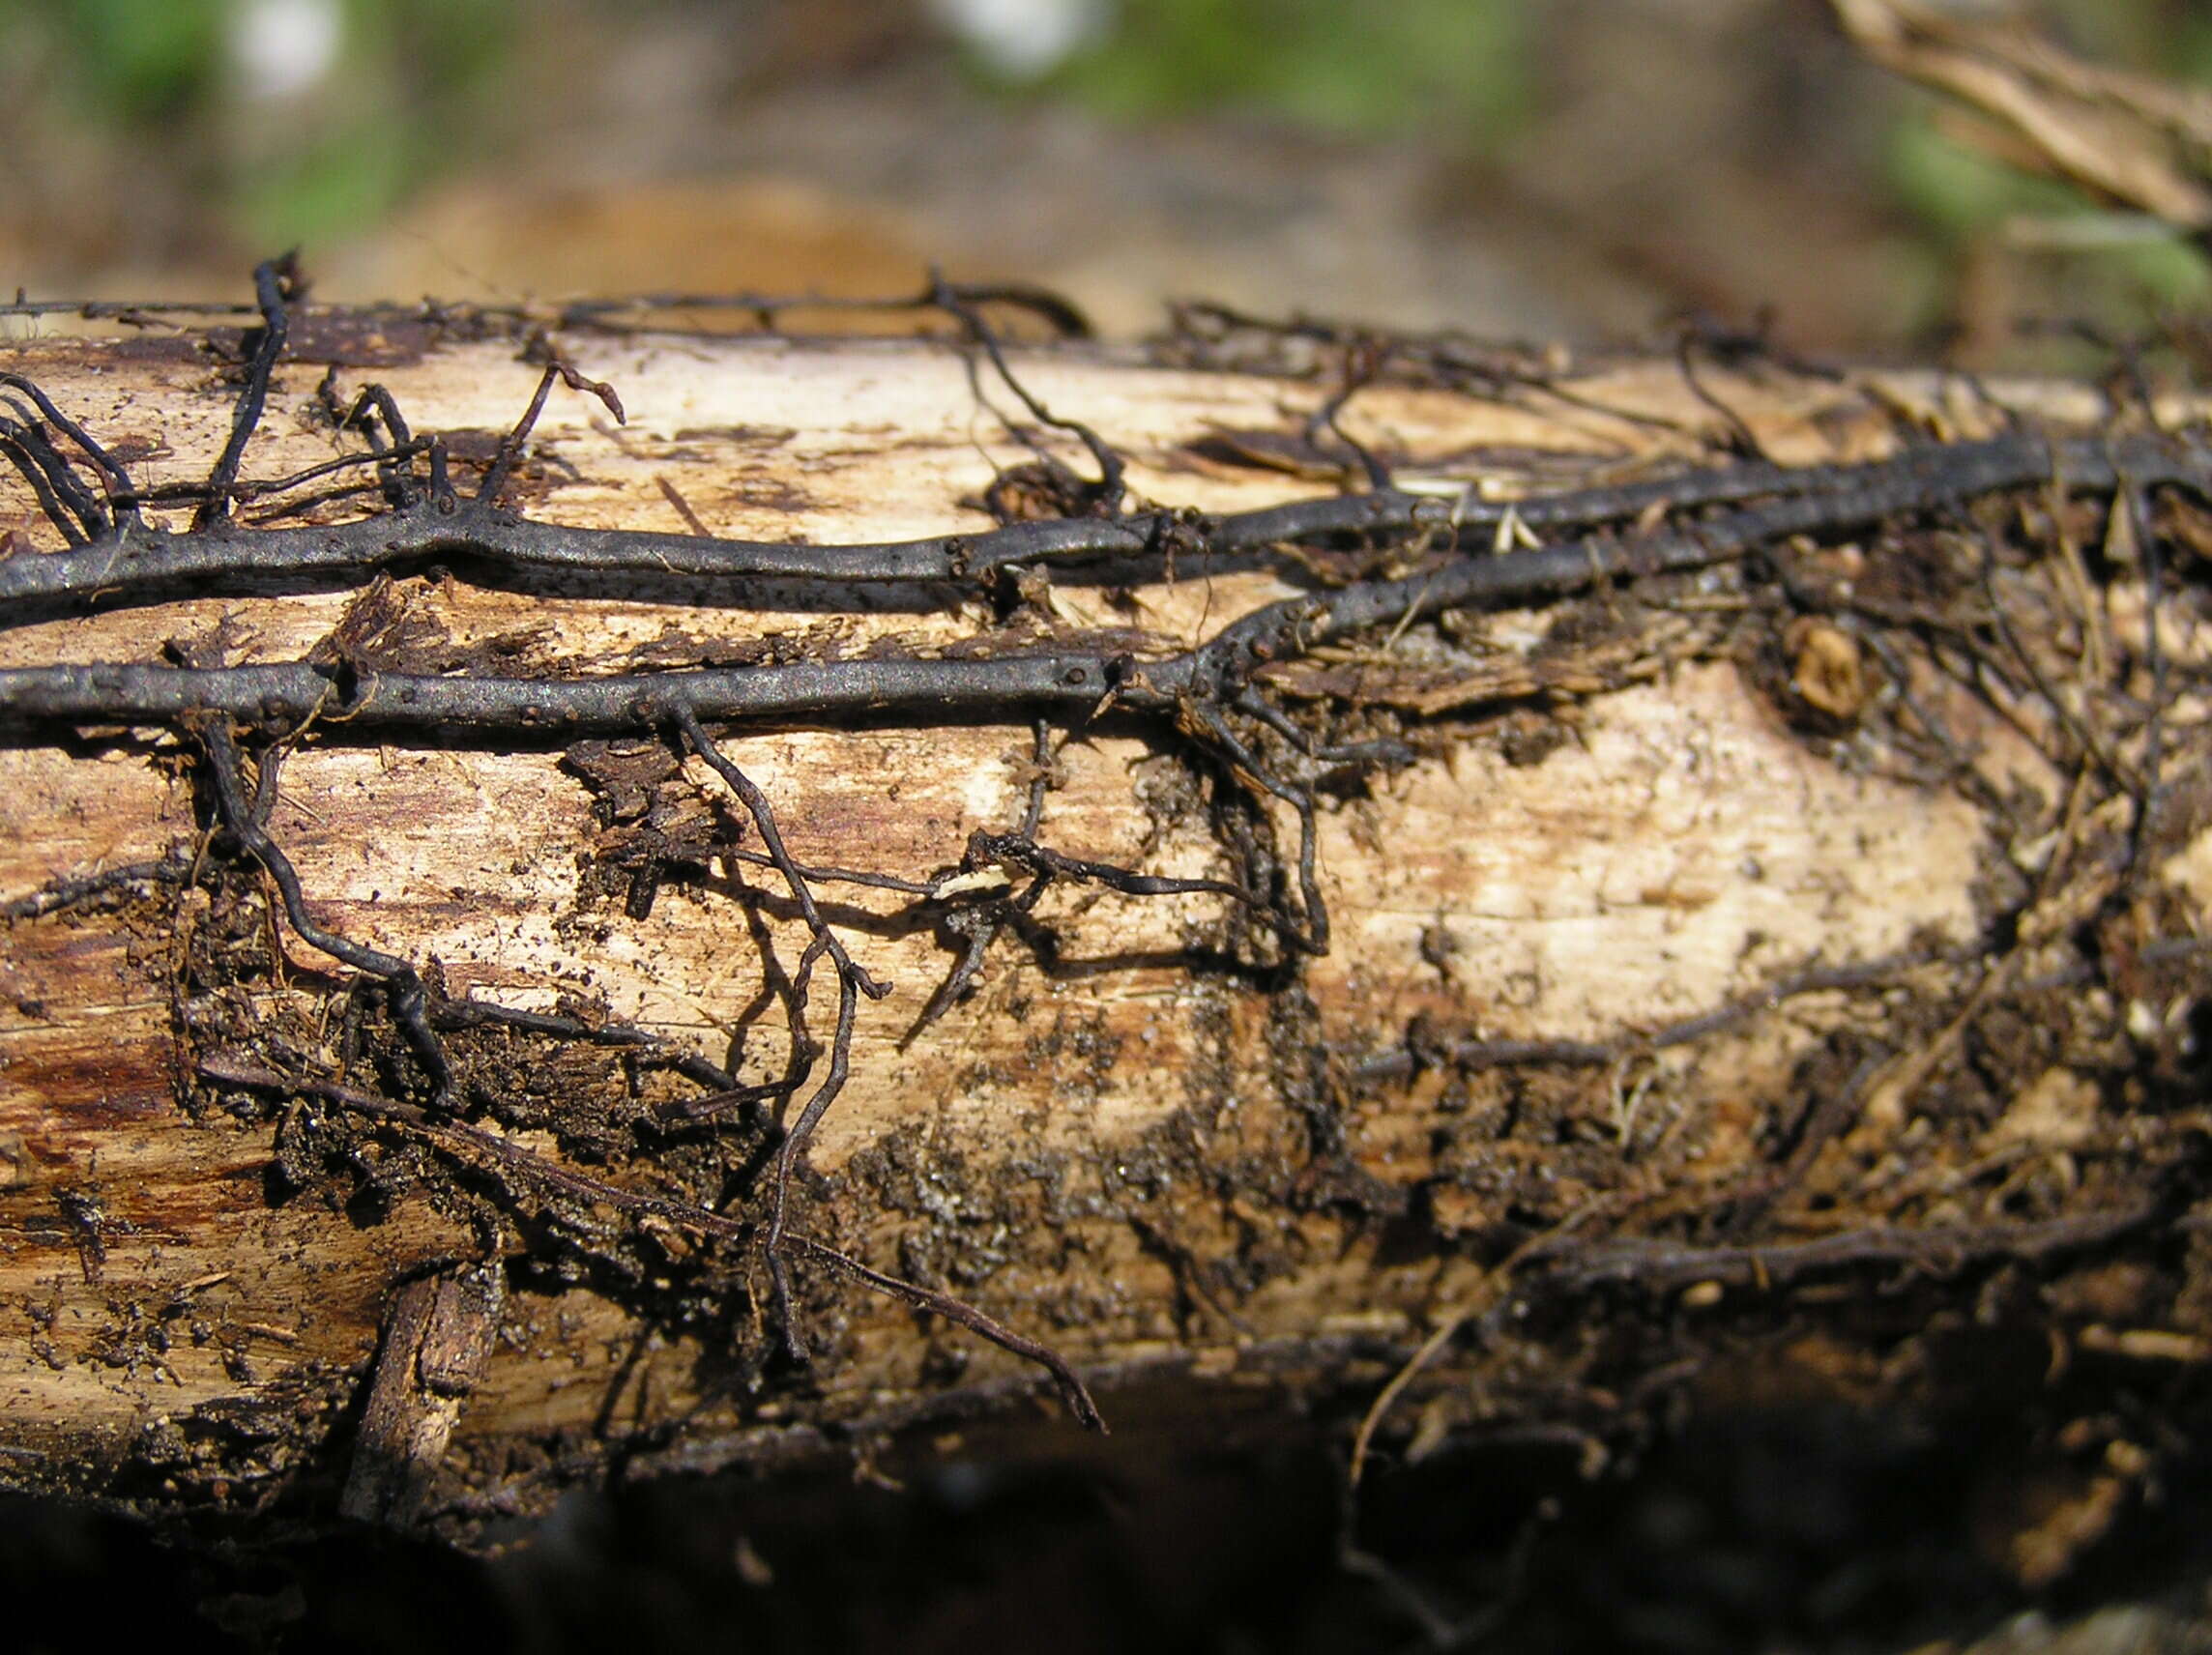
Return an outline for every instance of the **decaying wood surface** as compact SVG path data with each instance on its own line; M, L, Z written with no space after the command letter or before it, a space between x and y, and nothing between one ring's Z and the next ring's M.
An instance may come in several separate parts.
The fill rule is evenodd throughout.
M1272 945L1235 898L1056 880L942 1017L917 1025L976 930L953 882L972 834L1014 829L1041 777L1039 846L1142 875L1233 884L1292 857L1297 820L1153 717L1055 714L1041 764L1028 709L731 730L719 745L767 795L798 862L899 876L936 896L816 881L826 920L888 996L859 1004L848 1081L793 1184L793 1231L970 1305L1072 1362L1115 1429L1335 1431L1378 1453L1518 1433L1594 1469L1669 1398L1819 1393L1904 1406L1985 1383L2087 1418L2110 1389L2204 1357L2204 940L2212 885L2203 501L2160 487L2126 508L2057 480L1503 609L1422 609L1258 672L1268 704L1324 740L1387 740L1398 757L1321 776L1317 858L1331 944L1310 959ZM214 829L206 749L179 724L14 724L0 761L0 1468L9 1483L168 1509L346 1511L465 1533L585 1478L851 1453L1076 1452L1082 1437L1034 1367L794 1253L795 1305L777 1316L757 1240L772 1140L743 1110L693 1121L694 1083L622 1047L497 1028L448 1030L454 1091L431 1108L381 993L294 934L263 871ZM756 1085L784 1072L787 984L809 935L738 806L703 760L654 728L588 740L356 728L334 713L293 743L268 821L322 926L421 967L444 1004L471 999L650 1033ZM1532 542L1509 520L1472 546L1334 543L1100 575L1052 566L990 584L859 588L504 577L412 564L372 580L52 607L0 630L0 669L98 661L233 666L343 649L360 673L535 677L1050 648L1096 636L1138 664L1184 652L1264 602ZM994 475L1031 461L1006 387L954 344L582 331L556 344L628 413L557 390L508 495L534 521L834 543L983 532ZM1644 362L1543 364L1480 383L1408 352L1349 398L1342 432L1448 505L1711 468L1747 444L1790 466L1859 461L2014 427L2110 437L2153 421L2084 388ZM1139 358L1068 347L1009 355L1022 385L1126 458L1132 501L1219 513L1367 486L1343 439L1305 423L1345 383L1345 354L1310 338L1217 329ZM473 478L540 378L511 334L307 313L296 322L243 474L275 479L362 449L328 414L372 379ZM193 331L93 328L0 351L151 488L205 477L229 434L241 354ZM609 1185L725 1212L735 1240L511 1170L489 1144ZM60 539L18 476L0 501L12 559L46 557ZM247 523L357 518L374 496L307 503L313 485L239 506ZM167 871L59 903L71 881L143 862ZM815 975L809 1016L823 1041L837 983Z

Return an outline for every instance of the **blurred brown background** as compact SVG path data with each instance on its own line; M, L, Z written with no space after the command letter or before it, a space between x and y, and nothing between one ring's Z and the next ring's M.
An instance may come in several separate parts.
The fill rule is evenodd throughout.
M1977 366L2021 359L2015 318L2064 313L2123 330L2212 295L2204 259L2181 241L1990 157L1941 102L1861 61L1820 0L0 0L0 283L39 298L241 298L252 260L299 243L320 298L551 298L670 288L874 295L911 291L933 260L962 278L1024 277L1060 287L1112 334L1143 333L1167 296L1205 296L1258 309L1580 341L1635 339L1688 312L1746 323L1766 308L1795 349L1891 355L1947 350ZM2186 79L2212 69L2212 12L2195 0L1948 0L1954 14L2019 13L2090 58Z

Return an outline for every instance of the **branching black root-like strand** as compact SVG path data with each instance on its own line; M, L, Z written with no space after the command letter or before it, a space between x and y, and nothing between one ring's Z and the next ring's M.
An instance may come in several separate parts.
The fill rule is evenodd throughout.
M1215 707L1194 695L1186 695L1177 706L1178 722L1187 736L1225 766L1233 776L1251 792L1267 794L1289 804L1297 815L1300 840L1295 863L1303 920L1281 904L1273 909L1273 929L1293 952L1320 955L1328 952L1331 926L1318 878L1318 828L1311 787L1281 780L1231 728Z
M26 422L0 420L0 449L31 487L42 514L62 533L66 542L74 548L90 544L99 531L97 520L85 509L81 493L57 450L37 427Z
M1065 879L1084 884L1095 884L1127 895L1219 894L1241 903L1253 903L1251 894L1236 885L1217 880L1177 878L1147 875L1107 863L1069 857L1038 844L1029 834L993 834L978 829L969 840L967 863L978 867L993 864L1023 869L1044 880Z
M37 384L21 374L0 371L0 385L17 391L31 399L43 419L70 439L91 463L102 479L110 508L121 508L119 514L125 524L134 528L141 525L135 506L129 503L135 490L128 471L76 422L62 412ZM102 533L113 530L117 526L103 513L94 513Z
M989 948L1006 916L1001 902L984 906L955 908L943 920L944 931L960 940L960 957L900 1039L901 1051L961 999L979 973ZM1040 717L1033 723L1026 803L1018 836L1033 843L1041 824L1045 800L1054 773L1050 722ZM1025 908L1033 903L1043 887L1041 878L1020 901ZM972 841L969 855L962 859L961 874L974 874Z
M231 487L235 482L247 447L261 418L274 372L289 334L290 305L301 284L294 254L288 253L279 259L265 262L255 269L256 302L263 322L235 411L231 435L208 477L207 497L193 519L195 528L207 528L225 519L228 515Z
M393 439L373 451L394 509L336 526L247 529L220 520L182 535L132 524L98 531L55 510L44 470L31 480L71 549L0 563L0 624L52 613L56 605L97 599L104 605L160 602L227 582L353 582L400 564L442 561L515 573L865 585L976 584L1012 566L1164 561L1172 553L1227 556L1344 536L1398 537L1451 531L1466 543L1482 543L1510 511L1532 532L1557 535L1639 518L1653 510L1684 512L1765 498L1795 506L1813 527L1872 521L1887 510L1926 509L1982 493L2054 479L2081 490L2109 490L2122 473L2140 484L2212 485L2212 459L2202 448L2148 435L2110 443L2052 442L2028 432L1920 450L1864 465L1790 469L1757 463L1509 502L1388 490L1302 501L1187 524L1177 512L1043 520L908 541L825 546L542 524L451 493L434 439L415 440L380 387L365 391ZM335 463L269 483L221 483L226 498L258 498L337 468ZM418 490L401 462L422 452L433 462L428 489ZM198 498L215 482L176 491L177 498ZM130 508L150 497L133 488L121 495Z
M806 878L786 849L767 797L716 745L689 708L677 703L667 714L685 740L739 797L752 819L768 853L813 936L795 982L795 996L802 1007L807 976L816 958L825 955L831 961L838 986L838 1005L827 1074L787 1128L775 1165L766 1247L773 1268L786 1227L790 1176L815 1128L849 1080L851 1043L859 996L880 1001L890 991L854 961L819 910Z
M540 415L556 378L571 390L596 395L620 423L626 423L626 416L618 394L608 384L588 378L556 355L548 361L526 410L511 429L504 436L476 492L479 503L495 503Z
M326 311L386 325L422 324L453 337L526 337L548 330L589 330L621 336L644 331L684 334L676 318L685 313L742 315L766 331L780 327L787 316L808 313L838 314L937 310L933 282L921 291L886 296L838 296L752 293L647 293L619 298L569 301L557 306L439 302L322 307L295 305L311 322ZM252 316L255 306L236 301L103 302L100 301L30 301L19 292L14 303L0 304L0 316L72 316L88 321L117 321L133 327L180 327L172 318L207 319ZM956 290L971 305L1006 307L1036 317L1060 339L1088 339L1095 333L1081 309L1062 295L1030 283L960 283Z
M1400 1048L1362 1062L1352 1073L1361 1083L1405 1078L1426 1064L1445 1063L1468 1070L1534 1066L1589 1067L1606 1066L1701 1040L1742 1025L1794 998L1822 993L1864 993L1891 988L1918 970L1938 962L1964 963L1967 955L1918 951L1847 966L1817 967L1784 977L1722 1004L1645 1033L1604 1042L1564 1039L1469 1039Z
M726 1070L693 1051L642 1029L621 1023L588 1023L572 1017L525 1010L469 999L447 999L434 1002L427 1014L431 1028L442 1032L480 1028L502 1028L577 1043L626 1049L634 1052L644 1061L669 1069L701 1086L725 1092L735 1088L734 1078Z
M2075 487L2110 489L2116 479L2113 455L2105 451L2085 473L2071 469L2077 446L2000 437L1984 443L1914 450L1834 478L1829 485L1699 520L1691 528L1619 539L1592 537L1494 557L1459 559L1430 573L1348 587L1322 599L1293 599L1263 608L1225 627L1205 646L1143 676L1156 688L1192 693L1233 693L1252 670L1369 627L1390 624L1414 611L1497 605L1583 589L1601 580L1629 579L1709 566L1799 534L1831 534L2038 481L2058 480ZM2178 484L2212 498L2212 450L2151 438L2128 474L2139 482Z
M1003 884L976 889L983 901L951 909L940 923L946 932L961 941L961 956L900 1040L902 1050L958 1001L976 977L991 944L1009 921L1019 924L1057 879L1100 886L1125 895L1147 897L1186 894L1215 894L1268 915L1268 906L1240 886L1222 881L1149 875L1109 863L1069 857L1038 844L1033 835L1041 808L1041 782L1032 782L1032 803L1025 812L1024 830L1003 835L980 830L971 834L958 878L995 872ZM1004 872L1010 867L1033 876L1028 886L1008 896L1013 881ZM971 891L953 891L951 880L930 894L971 897Z
M406 961L353 941L319 924L308 912L297 870L262 826L264 809L274 791L275 749L264 750L257 800L249 805L244 794L241 758L226 720L218 714L190 721L207 756L211 787L223 828L235 844L262 865L278 888L288 920L296 934L318 950L387 984L393 1014L430 1078L435 1097L442 1102L451 1090L451 1073L444 1047L430 1021L428 991L415 968Z
M179 854L157 860L135 862L74 878L56 880L39 890L0 902L0 920L32 919L75 908L118 890L136 886L170 886L184 884L190 876L191 858Z
M1045 1368L1057 1383L1069 1409L1085 1427L1102 1435L1108 1430L1096 1404L1071 1366L1052 1348L1014 1331L955 1297L876 1270L811 1238L796 1234L788 1239L791 1248L862 1284L972 1330L994 1344Z
M860 660L561 680L472 678L363 673L349 687L339 668L300 661L219 668L88 664L0 670L0 722L169 723L195 710L222 711L239 720L274 727L294 727L319 712L344 716L359 729L500 733L513 738L632 733L652 726L651 709L682 705L702 720L800 725L861 716L928 711L933 718L977 716L1029 707L1085 707L1099 695L1107 661L1096 654L1073 653L979 660Z
M1342 412L1358 391L1375 382L1387 360L1390 346L1383 340L1365 336L1355 339L1346 350L1346 370L1342 386L1307 420L1304 436L1309 445L1318 446L1322 431L1329 432L1346 448L1362 469L1369 490L1380 492L1391 490L1394 484L1389 469L1375 453L1346 431L1341 421Z
M1109 517L1118 515L1126 494L1124 461L1092 428L1079 421L1053 414L1010 370L997 337L966 292L933 274L930 301L961 323L969 338L984 351L998 375L1033 417L1043 424L1074 435L1085 447L1099 469L1099 479L1089 488L1096 512Z
M902 1051L962 998L979 973L989 948L1001 927L1001 916L989 908L957 909L943 920L943 931L960 941L960 956L899 1040Z
M1804 1241L1764 1245L1700 1247L1656 1238L1532 1248L1522 1262L1532 1278L1529 1291L1578 1294L1611 1284L1660 1295L1705 1281L1764 1292L1811 1273L1848 1269L1912 1267L1941 1276L1990 1258L2025 1261L2098 1247L2153 1223L2163 1211L2160 1202L2147 1200L2130 1205L2037 1220L1903 1229L1877 1225Z

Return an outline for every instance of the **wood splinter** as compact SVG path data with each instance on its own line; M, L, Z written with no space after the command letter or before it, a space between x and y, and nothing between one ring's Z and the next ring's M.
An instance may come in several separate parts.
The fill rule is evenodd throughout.
M361 1426L339 1508L343 1517L393 1527L413 1527L423 1516L462 1408L486 1368L505 1297L505 1274L497 1262L481 1262L416 1279L399 1288L387 1312Z

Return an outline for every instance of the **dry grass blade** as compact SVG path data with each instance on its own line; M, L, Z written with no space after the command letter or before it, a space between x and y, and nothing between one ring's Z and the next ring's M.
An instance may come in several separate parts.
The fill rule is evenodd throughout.
M2212 139L2212 97L2088 64L2016 24L1969 22L1948 16L1913 0L1832 0L1834 12L1852 40L1869 58L1893 72L1962 100L2014 131L2052 170L2110 199L2193 231L2212 229L2212 188L2205 182L2204 163Z

